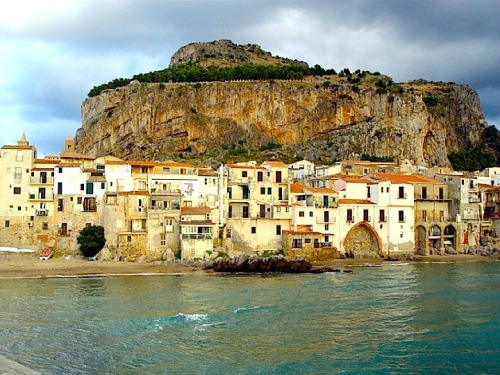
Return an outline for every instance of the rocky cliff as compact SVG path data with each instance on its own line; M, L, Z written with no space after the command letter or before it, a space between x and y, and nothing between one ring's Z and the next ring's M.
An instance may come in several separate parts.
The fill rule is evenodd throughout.
M421 81L398 84L384 76L359 71L357 74L309 77L295 81L252 81L192 83L140 83L136 81L117 89L102 91L99 95L86 99L82 105L82 126L75 136L77 151L98 156L109 154L126 159L189 160L213 164L222 161L241 159L263 159L273 157L288 160L299 158L328 162L337 159L357 158L363 154L381 157L407 158L421 165L449 165L447 154L480 141L482 131L486 125L477 93L469 87L450 83L432 83ZM175 59L175 63L184 61L189 54L181 52Z

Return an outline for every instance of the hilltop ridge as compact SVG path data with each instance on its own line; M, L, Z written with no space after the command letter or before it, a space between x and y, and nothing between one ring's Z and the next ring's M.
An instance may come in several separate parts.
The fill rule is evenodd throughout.
M420 165L449 165L448 154L479 143L486 126L478 95L471 87L452 83L434 83L423 80L399 83L377 72L324 69L317 65L310 67L304 62L273 56L252 43L241 47L227 40L207 43L193 43L181 48L173 55L169 69L135 76L116 85L101 87L82 104L82 126L75 136L77 151L98 156L109 154L122 158L200 161L215 165L219 162L250 160L279 159L291 161L303 158L327 163L335 160L357 158L365 155L390 159L408 159Z

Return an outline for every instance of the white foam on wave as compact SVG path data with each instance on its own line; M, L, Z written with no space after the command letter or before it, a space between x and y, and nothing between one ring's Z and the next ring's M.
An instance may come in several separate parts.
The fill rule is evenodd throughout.
M259 309L262 307L260 306L255 306L251 307L242 307L235 310L234 309L234 313L240 313L249 311Z

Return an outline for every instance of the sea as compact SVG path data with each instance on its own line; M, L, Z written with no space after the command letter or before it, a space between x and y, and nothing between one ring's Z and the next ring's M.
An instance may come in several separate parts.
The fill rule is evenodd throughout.
M500 374L500 262L448 264L434 263L430 264L389 262L379 267L354 267L352 273L257 275L200 274L48 278L40 279L0 279L0 354L43 374Z

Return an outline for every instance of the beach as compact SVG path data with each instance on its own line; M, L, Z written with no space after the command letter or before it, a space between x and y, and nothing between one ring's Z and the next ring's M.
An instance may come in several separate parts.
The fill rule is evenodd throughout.
M159 262L148 263L143 262L89 261L85 259L70 257L54 257L48 260L40 260L37 255L31 254L7 253L0 253L0 278L18 278L71 277L114 275L181 274L192 273L212 273L213 271L197 267L178 264L163 264ZM491 262L498 260L495 258L476 255L451 255L439 256L417 256L413 262L451 263L462 262ZM348 268L368 266L377 266L392 263L381 259L339 259L326 262L313 263L313 265L331 266L337 268Z

